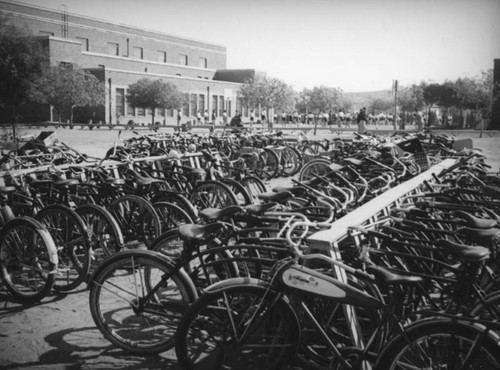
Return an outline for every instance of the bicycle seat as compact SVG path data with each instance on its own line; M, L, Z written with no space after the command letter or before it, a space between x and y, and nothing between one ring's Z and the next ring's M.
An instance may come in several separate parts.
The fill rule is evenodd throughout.
M494 227L497 225L497 221L495 220L479 218L469 213L464 211L459 210L454 213L459 217L465 220L468 226L472 228L479 229L489 229Z
M53 182L54 186L58 187L62 187L69 186L77 185L81 182L79 180L75 179L66 179L56 175L52 175L53 179Z
M212 223L205 225L190 224L186 224L179 226L178 230L180 239L187 242L192 241L202 241L208 236L217 231L221 230L224 224L216 222L217 223Z
M241 212L245 209L243 207L232 205L234 206L229 206L222 209L214 208L207 208L199 212L199 215L203 218L210 221L214 221L219 219L225 216L233 215Z
M276 193L289 192L293 194L294 196L298 196L304 193L304 188L292 186L286 187L288 186L277 186L272 189L272 191Z
M14 192L16 191L16 187L12 186L0 186L0 192L3 193L9 193Z
M264 212L276 206L278 204L275 202L268 202L270 203L260 204L254 204L246 206L245 205L245 209L248 213L256 215L262 214Z
M363 161L355 158L345 158L343 161L356 167L360 167L363 163Z
M464 227L459 229L458 230L459 233L467 236L473 238L486 239L490 239L500 234L500 229L496 228L482 229L468 227Z
M292 198L293 198L293 194L289 191L285 191L285 192L276 193L272 192L268 192L259 194L258 198L265 201L279 201L286 200Z
M453 242L449 240L444 239L440 239L436 241L437 246L446 249L450 253L460 258L470 261L479 261L487 259L490 257L490 252L487 248L480 246L471 246Z
M161 180L149 177L146 177L141 175L136 171L129 169L127 172L132 175L138 184L142 186L146 186L155 183L160 183L163 181Z
M422 277L414 276L409 276L397 274L389 271L379 266L373 265L367 265L366 269L368 273L372 274L379 280L383 281L386 285L390 285L403 284L407 285L419 283L423 281Z

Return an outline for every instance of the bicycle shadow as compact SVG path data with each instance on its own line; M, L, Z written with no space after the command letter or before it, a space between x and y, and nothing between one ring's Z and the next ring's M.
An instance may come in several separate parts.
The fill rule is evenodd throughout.
M58 293L45 297L41 300L36 302L28 303L22 301L11 294L5 287L1 282L0 285L0 300L1 304L0 309L0 319L16 313L18 313L24 310L53 303L63 300L67 295L73 293Z
M20 366L24 368L44 366L57 369L62 368L77 368L136 369L163 369L180 370L173 350L167 352L160 355L142 356L131 354L115 347L106 340L94 326L74 329L70 328L58 331L47 335L44 339L52 348L39 356L38 361L34 361L26 363L14 363L1 368L7 370L16 369Z

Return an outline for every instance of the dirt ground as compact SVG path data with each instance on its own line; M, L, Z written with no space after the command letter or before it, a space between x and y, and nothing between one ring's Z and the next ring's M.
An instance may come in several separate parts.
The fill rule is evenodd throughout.
M90 313L88 301L88 292L85 287L65 295L52 295L33 305L27 306L17 302L0 285L0 369L150 369L177 369L175 354L171 351L158 356L148 357L133 356L113 347L96 329ZM78 130L61 129L56 132L59 139L78 150L97 157L102 157L108 148L112 147L118 132L105 129L95 130ZM500 134L486 134L479 140L477 132L473 132L467 137L473 137L474 147L482 149L494 171L500 171ZM124 132L124 137L130 136L131 132ZM41 130L34 130L35 135ZM29 130L22 133L29 134ZM286 179L281 183L290 181Z

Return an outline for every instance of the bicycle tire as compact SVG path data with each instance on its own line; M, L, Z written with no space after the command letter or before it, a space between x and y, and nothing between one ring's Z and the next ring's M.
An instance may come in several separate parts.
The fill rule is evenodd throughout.
M279 158L277 154L271 149L267 148L263 148L259 155L255 171L255 175L259 177L260 179L264 180L268 180L273 178L277 176L279 169Z
M212 252L209 245L204 245L200 251L191 250L187 251L190 255L190 259L183 268L195 286L199 289L204 288L218 281L233 277L239 276L238 264L234 260L229 248L227 249L222 248ZM173 260L178 259L185 250L185 243L180 237L178 229L173 229L164 233L154 241L151 246L151 250L158 252Z
M285 176L292 176L296 174L300 170L302 161L300 154L295 148L286 146L281 150L281 164L282 168L280 173Z
M263 300L267 293L266 288L255 283L250 286L249 281L254 279L243 279L237 278L224 281L213 286L190 306L180 320L176 337L176 344L175 348L178 361L183 369L238 369L242 370L251 369L263 370L280 368L293 358L298 345L300 333L298 321L294 311L284 299L276 299L275 294L268 294L268 300ZM231 329L237 329L236 335L241 334L245 331L249 334L246 342L236 344ZM255 320L250 320L259 308L264 308L269 311L264 313L265 317ZM256 326L247 328L248 324ZM228 313L234 314L230 318Z
M302 181L313 179L315 174L319 175L323 175L331 171L329 167L330 162L324 159L315 159L310 161L305 164L300 171L298 177L298 181Z
M231 205L238 205L238 201L235 195L227 185L215 180L205 180L197 183L191 192L188 199L196 208L200 210L208 208L218 208L222 209Z
M101 206L93 204L86 204L80 206L75 209L76 213L82 218L86 225L89 232L91 247L91 271L102 262L105 258L110 256L123 250L124 244L124 239L120 227L115 219L110 212Z
M0 231L0 264L3 282L9 292L19 300L26 303L32 303L40 300L49 294L53 286L58 261L57 248L50 234L39 221L27 217L17 217L5 223Z
M244 178L240 180L240 182L245 188L249 194L252 199L252 203L256 203L260 194L267 192L267 188L263 181L259 178L255 176L245 176Z
M228 186L235 195L237 199L239 205L249 205L253 203L253 199L250 195L245 187L239 182L231 178L222 178L220 181L224 184Z
M129 352L137 354L155 354L163 352L171 348L174 344L174 334L181 315L188 305L196 299L197 293L189 279L182 270L175 272L169 259L155 252L140 250L128 250L106 259L95 273L90 284L89 304L92 317L97 327L108 341L116 346ZM155 284L163 284L158 292L148 299L144 299ZM169 276L168 281L161 283L161 279L163 275Z
M161 222L152 204L145 199L138 196L129 194L118 198L110 203L109 210L118 223L121 229L124 238L125 248L135 248L143 246L148 246L155 238L161 234Z
M173 191L163 191L151 199L152 204L159 202L164 201L175 204L181 208L190 216L192 220L196 220L198 217L196 208L193 205L188 199L187 197L177 192Z
M42 223L52 236L58 250L58 271L53 286L54 289L60 292L68 292L78 287L87 277L90 271L91 257L91 246L88 229L81 217L73 210L68 207L61 205L51 205L44 208L38 212L35 218Z
M464 369L500 369L500 348L498 344L499 337L492 332L484 334L485 328L479 325L446 319L430 318L432 319L418 321L405 328L404 332L395 337L385 346L376 363L375 369L384 370L415 368L429 368L430 364L435 368L462 369L464 357L468 359L469 365ZM482 335L482 343L476 349L476 353L469 353L472 346L479 345L475 341Z
M162 225L162 230L165 231L175 228L183 224L192 223L194 222L190 215L187 212L177 205L169 202L162 201L153 203L154 208L160 218Z

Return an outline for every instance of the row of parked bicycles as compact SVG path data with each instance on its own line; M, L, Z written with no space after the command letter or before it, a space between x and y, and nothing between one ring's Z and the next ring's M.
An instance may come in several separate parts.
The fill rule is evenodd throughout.
M0 187L5 223L0 254L4 284L18 298L35 302L54 289L64 293L87 281L90 292L90 310L97 327L111 343L133 354L158 354L174 347L182 368L219 369L279 368L290 362L305 368L327 369L346 368L499 368L497 264L500 181L497 174L489 173L479 152L458 153L443 143L424 149L429 142L418 137L377 138L359 135L353 140L324 142L331 147L307 156L302 151L300 168L287 186L270 188L257 170L264 144L236 145L237 140L249 140L242 133L228 135L230 153L207 143L214 138L157 134L143 135L111 148L105 160L95 160L62 144L9 156L10 169L3 174L4 186ZM413 179L419 182L415 192L397 200L375 223L354 223L334 254L317 239L317 234L327 232L353 212L369 212L371 206L392 190L406 186ZM421 172L446 158L453 155L453 164L432 174Z

